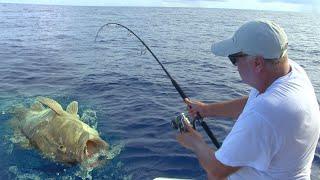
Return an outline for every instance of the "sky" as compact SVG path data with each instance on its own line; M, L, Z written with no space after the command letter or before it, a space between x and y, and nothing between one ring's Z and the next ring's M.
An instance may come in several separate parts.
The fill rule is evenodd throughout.
M320 12L320 0L117 0L55 0L0 0L0 3L15 3L38 4L44 4L65 5L88 6L133 6L156 7L189 7L212 8L217 8L240 9L268 10L277 11L284 11L307 12Z

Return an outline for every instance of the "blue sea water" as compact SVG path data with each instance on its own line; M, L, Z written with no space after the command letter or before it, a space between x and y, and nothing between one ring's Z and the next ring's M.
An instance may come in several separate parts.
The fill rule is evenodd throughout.
M211 102L235 98L248 93L249 87L241 82L235 67L227 59L214 56L210 53L211 43L229 37L244 22L255 19L273 20L285 27L289 40L289 57L302 65L307 72L315 88L318 98L320 98L320 48L320 16L315 14L238 10L210 9L122 7L83 7L32 5L0 4L0 139L0 179L78 179L82 178L101 179L152 179L160 176L182 178L207 179L205 173L192 153L179 145L175 139L176 132L171 129L169 122L180 112L185 112L185 105L157 63L149 53L144 54L142 45L132 36L122 29L112 27L104 29L100 34L98 43L93 41L97 31L104 23L115 22L128 26L146 42L172 75L180 84L187 95L192 98ZM79 101L80 115L88 109L93 110L96 115L97 129L101 135L115 150L115 157L104 167L88 172L84 171L78 166L68 166L55 163L44 158L35 149L24 149L15 143L17 141L7 123L11 117L8 111L15 104L32 102L36 96L47 96L59 101L64 108L73 100ZM234 125L231 119L211 118L206 121L221 142ZM320 179L320 145L318 144L312 170L312 179ZM205 133L200 130L209 144L210 142Z

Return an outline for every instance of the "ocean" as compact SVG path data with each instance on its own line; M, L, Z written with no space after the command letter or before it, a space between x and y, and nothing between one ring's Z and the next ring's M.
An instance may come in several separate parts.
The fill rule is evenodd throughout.
M143 39L190 98L211 102L226 100L248 94L250 88L242 83L235 67L225 58L214 56L210 51L211 43L231 36L236 29L245 22L256 19L271 20L277 22L286 30L289 41L289 57L303 66L308 74L314 86L318 99L320 98L320 27L319 14L220 9L131 7L89 7L0 4L0 139L0 179L151 179L159 177L206 179L206 175L194 154L180 146L175 139L177 132L170 127L170 121L180 113L186 111L186 107L171 83L150 53L146 52L140 42L123 29L114 27L104 28L98 38L98 42L93 41L100 26L111 22L123 24L131 29ZM45 158L36 150L23 148L17 144L19 140L8 126L8 121L11 117L9 108L19 103L26 104L30 103L38 96L49 96L61 103L64 108L73 100L79 101L79 114L94 114L94 120L100 134L112 147L113 158L103 167L89 171L84 170L77 166L70 166L56 163ZM234 122L229 119L219 118L207 118L207 123L221 143L231 129ZM320 145L318 144L312 168L312 180L320 179ZM200 126L199 129L208 143L214 147Z

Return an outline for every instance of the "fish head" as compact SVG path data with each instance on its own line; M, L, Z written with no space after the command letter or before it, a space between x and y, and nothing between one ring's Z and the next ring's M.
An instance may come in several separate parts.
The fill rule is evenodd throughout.
M103 159L109 148L108 143L103 140L99 135L97 131L78 119L79 117L67 114L62 115L56 115L54 120L51 122L50 126L47 130L47 136L52 138L53 146L50 152L54 152L54 159L60 162L71 164L81 163L89 160L94 163ZM98 162L97 164L102 164L102 162ZM49 146L44 147L50 147Z

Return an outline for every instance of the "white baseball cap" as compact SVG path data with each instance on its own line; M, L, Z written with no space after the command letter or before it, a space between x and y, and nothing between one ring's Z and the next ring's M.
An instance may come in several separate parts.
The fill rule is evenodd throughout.
M215 43L213 43L211 49L213 53L218 56L228 56L237 53L241 52L248 55L259 55L266 59L278 59L282 57L287 52L288 42L287 36L283 29L278 25L270 21L250 21L241 26L234 34L231 38Z

